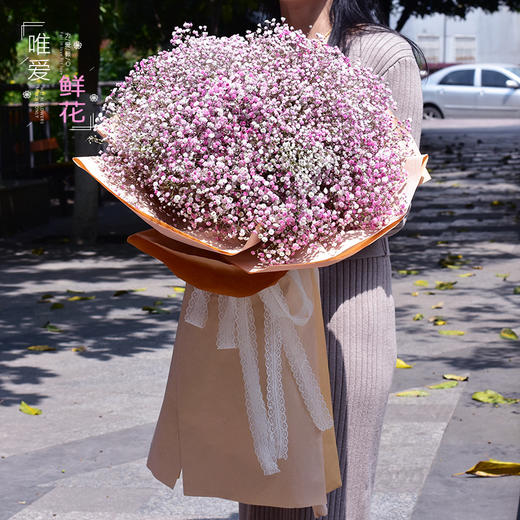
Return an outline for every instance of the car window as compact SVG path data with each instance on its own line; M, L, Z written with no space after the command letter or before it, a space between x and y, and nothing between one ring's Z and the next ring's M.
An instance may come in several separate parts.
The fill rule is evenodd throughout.
M520 77L520 67L507 67L507 70L511 72L517 76Z
M506 82L509 78L507 76L500 72L492 70L488 70L482 69L482 77L481 82L482 86L489 87L506 87Z
M451 85L474 86L474 81L475 69L462 69L464 70L459 70L448 73L439 83L445 85Z

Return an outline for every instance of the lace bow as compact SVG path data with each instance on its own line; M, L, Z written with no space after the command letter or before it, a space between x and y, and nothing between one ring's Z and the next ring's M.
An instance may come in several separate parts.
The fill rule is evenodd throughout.
M308 412L317 428L322 431L333 427L333 420L295 327L305 325L313 313L313 304L306 294L298 271L291 270L288 274L301 293L302 306L298 314L292 315L279 284L269 287L250 297L242 298L218 295L218 324L217 349L238 348L244 383L246 407L255 452L265 476L280 472L276 460L288 458L288 430L282 376L282 350L286 357ZM267 380L267 409L261 392L255 321L251 298L258 295L264 304L265 360ZM205 327L211 293L194 288L187 305L185 321L200 328Z

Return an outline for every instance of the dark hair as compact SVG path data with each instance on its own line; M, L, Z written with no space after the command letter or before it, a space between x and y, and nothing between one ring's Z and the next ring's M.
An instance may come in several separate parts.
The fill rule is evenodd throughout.
M381 8L381 2L368 0L333 0L330 12L330 22L332 26L332 31L328 41L329 45L338 46L346 53L349 49L354 35L361 33L388 32L396 34L406 40L410 45L419 67L428 69L428 64L423 52L415 42L387 26L381 21L384 17Z
M332 31L328 40L328 45L340 47L344 54L348 52L354 36L360 33L391 32L405 39L410 45L419 67L428 71L428 64L423 52L415 42L384 24L382 20L386 18L381 8L381 2L377 0L333 0L330 11L330 22L332 26ZM278 0L263 0L260 11L263 15L280 18L281 14Z

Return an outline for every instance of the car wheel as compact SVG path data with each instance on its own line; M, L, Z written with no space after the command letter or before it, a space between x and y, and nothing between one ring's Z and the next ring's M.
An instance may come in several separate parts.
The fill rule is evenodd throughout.
M436 119L443 118L443 114L442 113L437 107L431 105L427 105L423 107L423 119Z

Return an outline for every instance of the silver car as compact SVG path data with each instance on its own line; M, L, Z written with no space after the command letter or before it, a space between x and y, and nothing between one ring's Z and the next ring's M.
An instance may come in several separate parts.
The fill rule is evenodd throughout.
M479 64L453 65L442 69L422 79L423 105L423 115L424 119L442 118L520 118L520 66L505 64Z

